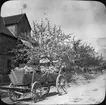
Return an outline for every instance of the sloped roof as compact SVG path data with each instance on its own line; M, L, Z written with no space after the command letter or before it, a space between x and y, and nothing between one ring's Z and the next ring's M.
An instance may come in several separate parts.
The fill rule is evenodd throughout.
M14 15L12 16L4 17L5 25L9 25L18 23L25 14L26 13L22 14Z
M7 27L7 25L11 25L19 23L19 22L22 18L24 15L25 17L30 29L31 29L31 27L29 23L28 19L25 13L22 14L14 15L13 16L3 17L4 19L4 23Z
M16 38L6 27L4 24L4 21L2 17L0 17L0 33L2 33L12 37Z

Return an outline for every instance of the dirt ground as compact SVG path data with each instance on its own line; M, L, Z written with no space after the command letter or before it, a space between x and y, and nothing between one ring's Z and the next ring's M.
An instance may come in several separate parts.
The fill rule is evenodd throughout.
M63 94L65 95L60 96L56 93L57 91L55 87L51 88L49 95L43 100L36 103L35 103L29 98L27 98L31 96L29 96L25 99L20 101L19 104L27 104L31 105L40 104L96 104L100 103L104 100L105 96L106 82L106 73L103 74L99 74L96 78L97 79L93 79L81 84L81 81L79 80L80 81L79 85L71 84L70 83L70 87L68 89L68 94ZM8 102L9 102L8 96L7 98L3 98L2 100L7 103Z

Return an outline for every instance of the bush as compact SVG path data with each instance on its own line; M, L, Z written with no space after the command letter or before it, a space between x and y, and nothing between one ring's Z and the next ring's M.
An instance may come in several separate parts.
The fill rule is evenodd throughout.
M95 78L95 74L83 73L78 73L76 74L72 72L68 72L67 74L66 72L66 78L68 83L73 84L79 85L87 83L88 81Z
M88 80L94 79L95 75L94 77L94 74L85 73L84 76L85 79Z

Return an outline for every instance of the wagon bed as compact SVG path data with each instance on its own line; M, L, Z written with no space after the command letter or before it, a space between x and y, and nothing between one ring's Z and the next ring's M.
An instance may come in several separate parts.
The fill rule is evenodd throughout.
M61 81L65 81L65 80L64 76L62 76L57 73L52 73L48 72L42 73L36 73L34 70L33 73L28 73L26 74L24 70L12 70L10 74L9 75L11 82L9 86L7 87L4 86L0 87L2 89L10 90L9 91L9 95L11 100L13 101L17 101L18 98L23 94L27 92L31 92L32 100L33 98L34 102L36 102L40 99L43 94L43 88L45 91L46 96L48 94L50 90L50 86L56 86L58 93L62 93L60 91L62 85L61 86L61 82ZM66 85L65 84L66 82L63 82L62 84Z

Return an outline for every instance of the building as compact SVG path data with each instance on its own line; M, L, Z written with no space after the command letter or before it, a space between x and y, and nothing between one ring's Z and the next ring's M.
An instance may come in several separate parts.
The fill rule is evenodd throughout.
M4 24L10 31L15 37L17 37L23 33L25 32L30 33L31 29L31 27L27 18L26 14L24 13L25 14L13 15L15 16L4 17Z
M10 65L9 65L11 62L11 55L8 54L8 51L12 49L10 48L14 48L16 44L17 38L14 36L13 35L4 25L2 16L1 18L0 16L0 73L3 74L8 73L8 70L10 69L8 69Z
M30 25L27 18L26 14L18 14L20 15L16 15L7 17L0 17L0 74L3 75L8 74L11 69L11 64L13 55L9 54L8 52L12 50L12 49L16 47L17 43L17 40L20 35L23 35L20 33L23 33L27 31L27 33L30 33L31 29Z

